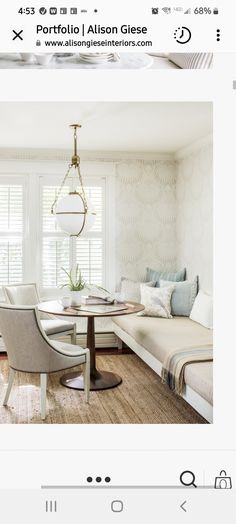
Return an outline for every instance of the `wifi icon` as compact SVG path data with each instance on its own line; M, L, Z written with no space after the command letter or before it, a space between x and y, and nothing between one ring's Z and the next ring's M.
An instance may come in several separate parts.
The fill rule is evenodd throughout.
M170 14L171 12L171 8L169 7L166 7L162 8L162 11L166 14Z

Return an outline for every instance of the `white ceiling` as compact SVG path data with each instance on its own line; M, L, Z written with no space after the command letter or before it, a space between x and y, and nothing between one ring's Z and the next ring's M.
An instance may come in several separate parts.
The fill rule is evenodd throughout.
M125 102L114 102L110 103L94 102L64 102L60 103L42 102L31 103L23 102L7 103L0 103L0 148L25 148L70 149L72 145L72 133L68 127L69 124L77 122L82 124L82 128L79 133L79 150L90 151L161 152L165 153L175 152L212 132L212 104L205 102Z

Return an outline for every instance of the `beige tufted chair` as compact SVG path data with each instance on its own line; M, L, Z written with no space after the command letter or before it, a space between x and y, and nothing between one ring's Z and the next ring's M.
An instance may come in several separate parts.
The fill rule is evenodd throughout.
M48 373L52 373L71 368L81 364L85 364L84 371L85 393L86 402L89 402L90 380L90 354L89 349L84 349L76 345L69 344L49 339L42 328L37 307L29 306L0 305L0 328L7 351L10 369L8 385L3 405L7 405L15 374L16 371L40 374L41 390L41 416L44 421L46 414L46 400L47 378Z

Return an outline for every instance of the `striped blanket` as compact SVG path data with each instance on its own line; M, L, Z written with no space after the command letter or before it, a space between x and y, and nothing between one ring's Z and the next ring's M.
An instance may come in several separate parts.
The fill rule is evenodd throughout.
M162 381L168 385L171 390L180 395L183 393L185 384L184 381L184 375L185 367L189 364L200 362L208 362L213 360L213 347L211 343L203 347L195 346L191 346L177 350L173 352L168 356L163 364L162 371Z

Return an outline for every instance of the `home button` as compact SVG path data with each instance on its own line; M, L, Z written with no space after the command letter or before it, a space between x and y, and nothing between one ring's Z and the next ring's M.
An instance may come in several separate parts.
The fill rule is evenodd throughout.
M120 500L113 500L111 504L111 508L112 512L114 512L118 513L123 512L124 506L123 502Z

